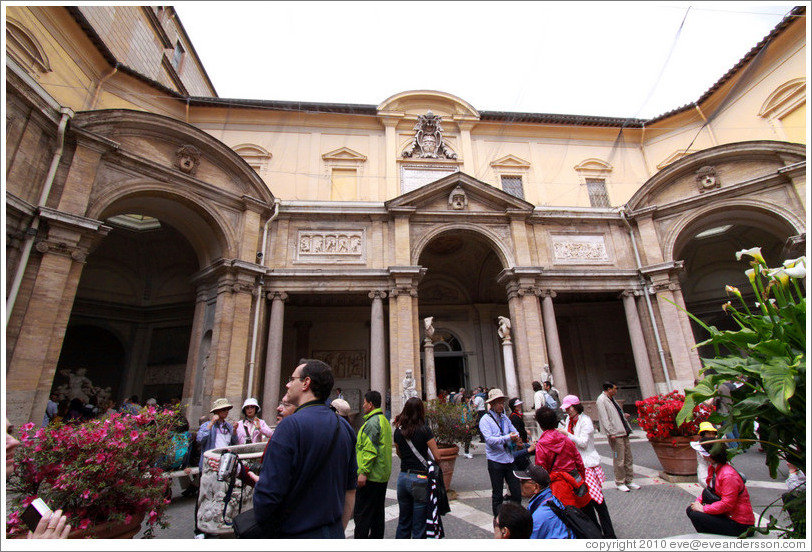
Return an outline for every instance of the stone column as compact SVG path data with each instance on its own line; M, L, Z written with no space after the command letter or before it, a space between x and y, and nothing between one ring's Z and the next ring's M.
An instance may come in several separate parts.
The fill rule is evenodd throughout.
M677 284L673 283L654 285L656 293L656 302L663 325L666 340L675 374L672 380L672 389L676 389L681 392L687 387L692 387L695 377L693 365L691 361L692 350L688 340L684 334L677 307L675 306L676 300L672 291L677 288Z
M282 353L284 317L284 304L288 297L287 293L278 291L268 293L267 297L272 301L270 321L268 335L268 346L265 365L265 377L263 389L263 405L272 407L277 405L279 401Z
M552 299L556 296L556 292L551 290L547 290L542 293L542 309L543 323L547 345L547 351L555 384L562 397L568 394L568 389L564 367L563 359L557 327L553 303Z
M502 347L504 362L505 379L508 398L519 397L519 388L517 380L514 362L511 335L511 329L510 320L501 316L498 334L502 340Z
M385 342L384 325L384 313L382 300L387 297L385 292L376 290L369 293L369 298L372 299L370 333L370 389L380 392L382 397L385 397L387 387L386 380Z
M403 408L403 387L402 382L407 370L411 370L416 383L416 390L420 393L420 365L415 363L415 350L419 351L419 337L416 333L412 319L413 315L412 302L416 300L417 292L410 288L393 288L389 294L390 300L389 314L390 322L389 326L390 340L390 382L392 415L396 416Z
M625 312L635 363L636 370L641 392L643 398L649 397L657 394L642 328L636 304L635 298L636 292L629 290L625 290L621 295Z
M432 400L437 398L435 366L434 360L434 345L432 340L430 337L426 337L423 342L424 348L424 362L425 374L426 396L426 400Z
M401 195L399 187L398 176L398 168L397 161L400 157L400 152L397 151L397 134L396 130L398 121L403 118L404 114L393 113L389 113L385 115L379 114L380 119L385 128L385 156L386 161L385 170L386 179L385 190L379 190L379 198L396 197Z

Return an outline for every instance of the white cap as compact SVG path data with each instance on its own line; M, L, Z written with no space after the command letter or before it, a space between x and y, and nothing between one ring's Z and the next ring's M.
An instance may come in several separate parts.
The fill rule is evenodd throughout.
M244 412L245 408L248 406L255 406L257 409L257 413L261 412L261 408L256 398L247 398L244 402L242 408L240 409Z

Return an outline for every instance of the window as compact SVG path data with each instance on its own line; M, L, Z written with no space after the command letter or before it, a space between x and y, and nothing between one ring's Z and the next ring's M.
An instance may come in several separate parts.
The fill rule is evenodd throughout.
M611 207L606 189L605 179L587 178L586 181L591 207Z
M523 185L521 176L506 176L501 176L502 188L504 191L512 195L521 199L524 199Z
M331 176L331 201L344 201L357 199L357 169L333 168Z
M172 61L172 66L176 69L174 70L179 70L181 62L183 58L185 51L180 42L177 42L175 47L173 56Z

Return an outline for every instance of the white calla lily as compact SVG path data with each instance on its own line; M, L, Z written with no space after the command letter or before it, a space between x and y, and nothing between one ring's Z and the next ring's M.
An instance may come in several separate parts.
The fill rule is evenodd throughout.
M749 249L744 249L736 252L736 259L741 260L742 256L745 255L751 256L756 262L763 263L765 262L761 252L761 247L754 247Z

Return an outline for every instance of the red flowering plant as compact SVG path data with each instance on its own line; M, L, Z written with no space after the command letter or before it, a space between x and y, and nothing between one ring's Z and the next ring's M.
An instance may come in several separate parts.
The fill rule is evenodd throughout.
M698 435L699 425L702 421L707 421L710 415L715 409L712 405L702 403L695 405L692 419L679 425L676 422L676 417L684 405L685 395L674 391L666 394L660 394L635 403L638 411L638 424L646 433L647 439L668 439L669 437Z
M54 510L61 507L73 529L86 530L91 537L98 525L110 521L130 522L145 516L149 525L144 537L152 537L155 525L167 527L164 517L168 505L167 490L170 481L157 466L169 449L176 411L148 407L137 415L119 414L78 424L60 424L38 427L31 423L23 425L20 432L20 444L15 455L15 471L9 480L7 488L12 498L7 521L7 535L14 538L28 532L19 515L38 496Z

